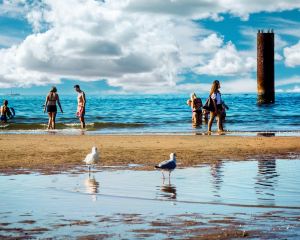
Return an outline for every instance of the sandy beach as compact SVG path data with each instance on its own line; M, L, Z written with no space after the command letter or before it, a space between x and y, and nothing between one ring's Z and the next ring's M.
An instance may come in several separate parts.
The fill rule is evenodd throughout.
M60 135L0 135L0 169L2 186L0 193L3 199L0 204L0 215L1 239L31 238L114 239L124 238L129 239L151 238L158 239L172 238L177 239L220 239L253 238L280 239L299 236L299 196L297 175L299 167L300 145L299 137L255 137L191 135L187 136L173 135L84 135L80 136ZM159 172L154 171L154 165L163 160L168 159L170 152L177 152L178 167L169 180L164 180ZM82 161L93 145L100 149L101 159L99 166L89 174ZM242 161L250 159L267 161ZM241 161L237 164L231 161ZM275 160L280 158L289 160Z
M163 160L168 159L170 152L177 152L179 166L182 167L194 166L198 164L209 163L220 160L243 160L267 158L289 158L300 155L300 144L299 137L250 137L228 136L187 136L171 135L167 136L159 135L128 136L113 135L91 136L33 135L0 135L0 141L1 148L0 153L1 158L0 165L0 171L3 173L20 171L20 169L48 171L57 171L70 169L78 165L83 165L82 161L93 145L100 149L101 155L101 161L100 165L113 166L126 166L129 164L142 164L136 169L153 169L154 165Z

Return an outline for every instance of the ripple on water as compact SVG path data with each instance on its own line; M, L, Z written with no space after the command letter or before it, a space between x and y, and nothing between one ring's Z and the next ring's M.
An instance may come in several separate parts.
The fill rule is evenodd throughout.
M208 229L213 226L238 226L237 231L259 231L259 237L264 235L260 231L275 229L282 232L282 226L286 227L285 237L291 233L300 237L300 228L298 222L300 218L300 192L299 188L300 180L299 176L300 160L284 160L268 159L255 161L235 162L220 161L213 164L175 170L170 180L163 180L159 171L139 171L105 168L98 172L72 174L36 175L14 175L11 182L12 176L0 176L1 182L0 192L1 198L0 209L5 209L0 215L0 223L6 234L19 227L32 226L30 234L35 234L42 237L53 236L63 237L72 227L74 236L82 236L88 234L95 234L95 226L106 227L107 231L102 233L112 237L123 231L128 232L128 237L132 237L138 234L152 235L162 239L167 234L156 229L160 224L177 233L176 227L187 222L191 228L199 229L202 225ZM170 216L174 217L174 222L167 222ZM42 225L46 229L39 229Z

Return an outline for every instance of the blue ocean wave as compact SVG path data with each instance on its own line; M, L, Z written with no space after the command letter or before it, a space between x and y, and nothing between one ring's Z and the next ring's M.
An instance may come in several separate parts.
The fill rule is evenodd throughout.
M104 129L108 132L122 131L127 133L134 132L202 132L206 131L207 127L205 123L195 130L192 126L191 121L191 110L186 104L186 100L190 97L187 95L166 95L128 96L124 95L120 96L91 96L87 94L86 122L88 130L93 131ZM231 132L247 132L271 130L274 131L300 131L300 93L280 93L276 95L276 103L271 105L257 105L256 100L256 94L223 94L223 99L229 107L227 114L225 125L225 129ZM9 101L9 106L14 107L17 116L9 122L9 124L1 127L0 131L14 130L39 129L45 129L48 121L48 114L43 112L43 107L45 96L21 96L16 97L10 96L1 96ZM72 96L67 96L61 95L60 98L64 113L57 112L57 128L62 129L79 128L79 122L75 115L77 106L76 95ZM200 94L203 103L207 97L207 94ZM216 130L216 124L213 124L213 130Z

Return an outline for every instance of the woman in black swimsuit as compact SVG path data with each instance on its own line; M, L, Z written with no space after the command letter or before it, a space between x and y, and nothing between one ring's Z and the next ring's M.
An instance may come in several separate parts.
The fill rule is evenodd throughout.
M55 121L57 110L56 101L61 111L62 114L63 112L63 111L60 103L58 94L57 93L57 88L53 86L46 98L46 100L44 110L44 114L46 111L47 110L49 118L48 125L47 129L55 129Z

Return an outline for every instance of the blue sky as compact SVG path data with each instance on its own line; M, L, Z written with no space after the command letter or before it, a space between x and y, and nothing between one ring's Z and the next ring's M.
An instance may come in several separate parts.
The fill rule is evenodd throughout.
M226 1L218 0L210 2L198 0L172 0L160 1L132 0L104 1L88 0L84 1L74 0L58 1L60 0L29 1L3 0L0 6L0 56L2 60L0 68L0 93L17 92L24 94L45 94L52 85L56 85L61 93L72 94L74 84L80 84L85 91L94 94L152 94L206 92L215 78L222 81L222 91L226 93L256 92L256 34L258 29L274 29L276 50L275 74L276 78L275 84L278 92L300 92L300 1L261 1L255 0L250 3L243 1Z

